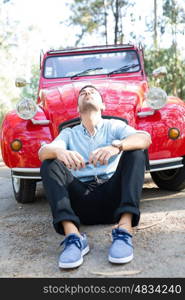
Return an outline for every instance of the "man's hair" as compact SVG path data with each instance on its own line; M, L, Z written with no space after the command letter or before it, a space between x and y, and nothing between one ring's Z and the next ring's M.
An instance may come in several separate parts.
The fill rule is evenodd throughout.
M100 95L103 103L103 99L101 94L97 88L95 86L91 85L86 85L82 87L79 92L78 97L78 99L80 95L83 90L87 88L92 88L96 90L96 92L97 90Z

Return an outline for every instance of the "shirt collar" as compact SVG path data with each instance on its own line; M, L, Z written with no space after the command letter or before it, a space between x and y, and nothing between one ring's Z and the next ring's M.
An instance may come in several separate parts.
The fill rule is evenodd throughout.
M103 125L104 122L102 117L99 122L96 124L95 128L95 132L94 136L96 134L98 130L100 130ZM81 121L81 125L80 123L82 129L85 131L83 132L89 135L88 131L87 130L83 124L82 123Z

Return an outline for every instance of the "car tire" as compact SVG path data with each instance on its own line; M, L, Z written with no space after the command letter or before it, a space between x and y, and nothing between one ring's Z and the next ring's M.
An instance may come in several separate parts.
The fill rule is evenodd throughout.
M28 179L16 178L12 176L12 182L14 194L15 198L18 203L30 203L35 201L36 182L36 180L30 179Z
M179 191L185 188L185 166L184 166L180 168L166 170L154 172L151 172L151 176L154 182L158 187L162 189L175 191Z

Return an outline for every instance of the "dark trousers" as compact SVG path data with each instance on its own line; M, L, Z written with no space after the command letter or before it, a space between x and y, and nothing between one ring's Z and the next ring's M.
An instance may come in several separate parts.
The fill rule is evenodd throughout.
M109 179L103 182L97 182L96 180L89 182L82 182L71 174L70 170L66 168L64 164L57 159L51 160L46 160L42 163L41 170L41 174L46 195L51 207L53 218L53 223L57 233L64 234L63 228L61 221L67 220L73 222L79 229L80 223L89 225L98 224L112 224L118 222L123 213L133 213L132 226L137 226L140 217L139 204L144 181L145 165L145 155L143 150L134 150L132 151L123 152L116 170L113 176Z

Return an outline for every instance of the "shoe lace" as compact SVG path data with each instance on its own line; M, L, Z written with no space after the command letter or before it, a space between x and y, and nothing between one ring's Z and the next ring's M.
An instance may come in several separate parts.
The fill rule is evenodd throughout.
M129 243L129 238L132 237L129 233L125 232L120 232L119 230L115 230L115 232L113 234L113 241L117 240L121 240L123 241L130 246L133 247L131 243Z
M64 243L65 244L65 248L71 245L71 244L75 244L79 249L82 249L82 244L80 240L81 239L75 236L68 236L70 237L66 237L61 243L60 245L61 247Z

